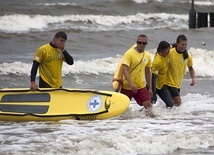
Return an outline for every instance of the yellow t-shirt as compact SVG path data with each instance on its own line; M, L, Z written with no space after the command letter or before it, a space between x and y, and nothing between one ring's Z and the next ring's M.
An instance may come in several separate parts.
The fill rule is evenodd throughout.
M63 54L62 54L61 50L53 47L49 44L47 44L42 46L36 51L36 52L34 56L34 60L40 63L39 68L39 73L42 79L47 83L53 88L59 88L62 84L62 80L61 76L62 72L62 66L64 58Z
M187 66L193 66L193 63L191 55L188 52L188 58L184 60L183 58L183 54L181 54L177 53L176 49L174 48L173 47L170 51L169 56L169 66L166 79L166 85L173 87L175 87L179 89L181 88L182 82Z
M152 65L152 73L156 75L157 75L156 86L157 89L161 89L165 83L166 79L167 72L169 64L169 59L167 55L167 57L163 57L161 56L157 53L154 58Z
M145 51L142 53L137 52L135 49L136 48L130 48L124 55L122 64L124 64L128 66L129 67L129 71L133 71L130 74L130 76L133 81L137 87L138 89L142 88L146 86L145 73L145 67L147 67L151 68L152 65L151 58L150 54ZM123 88L126 89L131 90L130 85L123 75ZM142 56L144 55L144 57ZM141 64L140 62L141 60ZM143 60L142 58L143 57Z

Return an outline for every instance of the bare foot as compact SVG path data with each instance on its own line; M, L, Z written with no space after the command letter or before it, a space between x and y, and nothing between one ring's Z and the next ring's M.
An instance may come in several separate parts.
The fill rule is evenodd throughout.
M154 118L155 116L155 115L152 111L151 109L146 109L145 111L145 115L149 117Z

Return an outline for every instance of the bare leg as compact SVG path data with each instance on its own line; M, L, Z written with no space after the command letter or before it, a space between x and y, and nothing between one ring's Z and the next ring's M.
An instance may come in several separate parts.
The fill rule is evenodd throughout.
M181 102L181 97L179 96L177 96L173 98L174 104L176 106L180 106Z
M150 101L147 101L143 102L143 103L145 110L145 115L151 117L155 117L155 116L152 110L152 105Z

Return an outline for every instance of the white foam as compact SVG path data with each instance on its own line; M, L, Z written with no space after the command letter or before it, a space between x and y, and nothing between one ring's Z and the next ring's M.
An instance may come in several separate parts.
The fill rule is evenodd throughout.
M111 119L92 121L85 121L65 120L58 122L38 122L16 123L1 123L0 130L1 147L0 149L2 154L8 153L15 154L55 154L59 153L66 154L76 154L81 155L86 154L90 155L95 154L106 155L125 154L129 155L144 154L166 154L171 153L179 149L187 149L191 150L206 149L211 146L214 146L214 134L213 132L214 126L213 122L214 118L213 114L214 110L214 98L208 95L192 94L188 94L182 98L184 101L180 107L171 109L166 109L162 102L158 99L158 103L153 106L153 108L158 117L154 118L149 118L145 116L143 111L139 112L140 107L132 100L129 110L120 116Z
M69 74L83 74L88 75L92 74L96 75L105 74L109 74L113 75L114 72L119 61L121 57L121 55L117 55L114 57L109 57L96 59L85 61L79 60L75 61L74 65L70 66L65 63L63 65L62 73L63 71L63 76L65 76ZM189 50L193 58L194 67L196 75L196 76L201 77L214 77L214 69L213 71L214 66L213 62L214 52L213 50L209 50L203 49L198 48L196 49L192 47ZM0 75L6 75L10 74L21 75L25 75L29 76L30 74L31 64L20 62L15 62L11 63L6 63L0 64ZM148 50L148 52L151 53L152 59L153 59L155 53L155 49Z
M190 48L189 51L191 54L193 58L194 68L195 71L197 76L205 77L210 76L214 76L214 69L213 71L214 65L213 60L214 54L214 50L209 50L197 48L198 49L193 48Z
M139 13L135 15L121 16L99 15L65 15L59 16L41 15L37 14L37 15L13 14L0 16L0 31L8 33L26 33L30 31L44 31L52 29L52 30L60 28L71 29L80 29L86 31L107 31L130 30L140 30L160 28L165 28L165 27L173 29L188 29L188 14L180 14L154 13L145 14Z
M78 5L75 3L71 3L68 2L64 3L40 3L36 5L41 6L39 5L47 6L74 6Z
M207 6L213 6L214 5L214 1L210 1L212 0L208 1L195 1L194 4L197 5L201 5L204 6L202 5Z

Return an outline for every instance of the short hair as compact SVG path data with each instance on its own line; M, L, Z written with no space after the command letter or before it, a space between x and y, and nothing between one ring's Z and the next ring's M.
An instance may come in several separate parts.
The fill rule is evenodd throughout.
M139 39L139 37L143 38L147 38L148 37L144 34L140 34L138 37Z
M180 34L177 38L176 43L180 43L182 41L187 41L187 40L186 36L182 34L181 36Z
M165 49L170 48L170 44L169 43L165 41L161 41L159 44L157 49L157 53L159 53L159 52L164 50Z
M60 31L56 33L54 37L58 38L62 37L63 39L67 40L67 36L65 32L61 31Z

